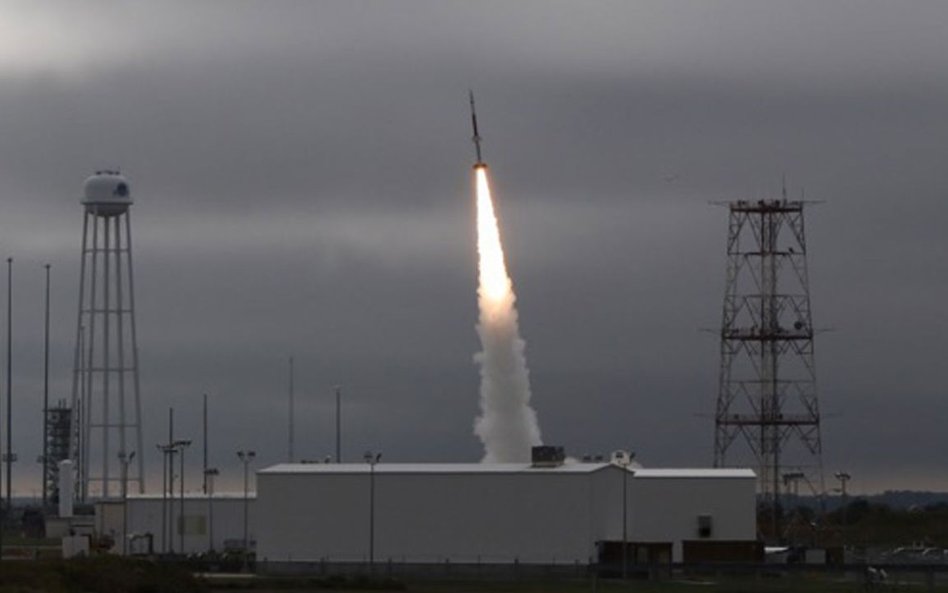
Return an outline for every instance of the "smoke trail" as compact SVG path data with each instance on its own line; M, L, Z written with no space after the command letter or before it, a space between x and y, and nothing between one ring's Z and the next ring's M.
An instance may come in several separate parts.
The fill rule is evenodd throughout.
M540 432L535 411L528 405L531 395L524 351L525 342L520 338L512 283L507 273L502 246L487 179L486 166L478 164L475 168L476 179L479 270L478 300L480 313L477 328L483 351L474 356L481 373L480 400L481 416L476 419L474 430L485 446L484 462L524 462L530 460L530 447L541 444Z

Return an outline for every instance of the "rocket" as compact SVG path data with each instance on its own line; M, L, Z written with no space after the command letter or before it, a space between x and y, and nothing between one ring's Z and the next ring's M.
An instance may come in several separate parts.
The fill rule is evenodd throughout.
M481 139L478 129L473 91L469 89L469 94L473 135L472 139L474 143L476 151L476 160L475 167L486 167L486 164L482 160L480 143Z

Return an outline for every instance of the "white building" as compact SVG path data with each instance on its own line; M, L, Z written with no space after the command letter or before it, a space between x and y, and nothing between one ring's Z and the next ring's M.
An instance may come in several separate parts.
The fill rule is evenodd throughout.
M610 463L566 463L547 468L526 464L339 464L283 464L257 471L257 559L271 570L296 569L308 563L373 561L406 563L549 564L586 564L600 561L601 550L628 542L634 554L654 554L657 549L665 561L682 559L684 542L752 542L756 537L755 473L746 469L630 469Z
M147 553L182 552L190 554L243 548L245 499L242 493L215 493L212 498L200 493L185 493L183 509L179 495L164 500L160 494L129 495L127 501L128 532L129 539L128 554ZM99 534L111 536L116 543L113 549L116 553L122 553L123 521L125 511L122 500L96 501L95 529ZM256 542L255 517L255 493L250 493L246 501L247 521L247 538L252 551Z

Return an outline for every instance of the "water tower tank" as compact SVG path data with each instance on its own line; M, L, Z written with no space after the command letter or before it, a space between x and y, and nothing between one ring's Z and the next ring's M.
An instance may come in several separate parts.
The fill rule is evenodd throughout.
M69 457L77 463L74 473L77 500L87 502L91 495L106 499L115 494L119 482L132 482L144 493L144 475L141 406L139 389L130 219L132 199L128 180L117 171L99 170L85 180L81 202L84 211L80 267L79 302L71 402L73 427L71 431ZM124 466L116 454L126 454L130 451L137 452L134 467Z
M104 217L110 217L124 213L132 202L128 180L117 171L102 170L97 172L85 180L83 196L81 203L86 206L86 211Z

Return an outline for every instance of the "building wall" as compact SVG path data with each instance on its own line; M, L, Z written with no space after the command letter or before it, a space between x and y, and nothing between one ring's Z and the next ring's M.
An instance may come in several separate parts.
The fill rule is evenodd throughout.
M756 484L753 478L737 478L637 477L630 481L630 541L645 542L673 542L673 560L677 562L682 560L682 540L702 540L698 531L698 515L707 515L711 517L711 540L732 540L748 541L756 539Z
M415 563L499 563L586 564L597 557L597 541L623 541L623 505L625 510L627 540L631 543L673 543L673 560L681 561L682 540L698 539L698 515L712 516L712 540L755 540L755 478L750 471L746 477L643 477L610 465L588 471L449 472L375 473L374 560ZM370 473L320 471L259 472L260 519L258 559L273 563L294 562L365 562L370 556Z
M623 495L623 479L627 480L627 489L631 484L633 475L616 467L609 467L604 470L595 472L589 475L590 485L590 504L593 511L594 528L593 533L594 541L622 541ZM631 496L626 496L626 503L627 509L631 509ZM631 528L632 513L627 510L626 517Z
M540 472L527 475L520 473L403 474L375 473L375 560L420 563L434 562L531 563L587 563L595 553L589 476ZM261 502L258 559L272 561L367 561L370 544L370 475L366 474L269 474L258 474L258 489Z
M214 498L211 508L205 496L186 495L184 503L184 553L202 553L210 550L212 526L214 550L223 551L227 544L242 546L244 534L244 502L242 497L228 496ZM162 499L153 497L129 497L128 502L129 534L152 533L154 552L161 553L168 549L163 540L162 517ZM121 501L107 501L96 503L96 528L99 533L113 536L116 542L115 551L121 553L123 510ZM175 553L181 553L181 538L178 526L182 515L180 499L175 499L169 511L172 515L170 545ZM256 539L255 518L255 501L252 497L248 502L248 538L252 546ZM147 546L143 539L130 546L129 553L145 553ZM213 517L213 527L211 523L211 509Z

